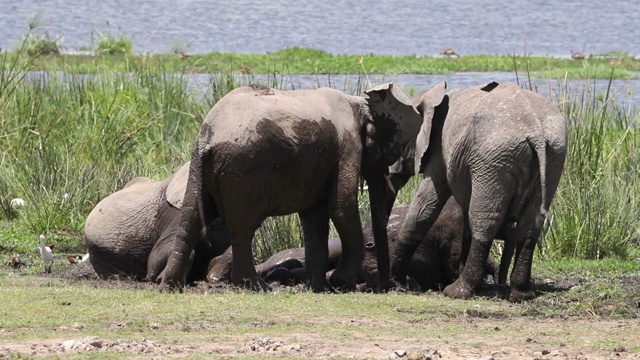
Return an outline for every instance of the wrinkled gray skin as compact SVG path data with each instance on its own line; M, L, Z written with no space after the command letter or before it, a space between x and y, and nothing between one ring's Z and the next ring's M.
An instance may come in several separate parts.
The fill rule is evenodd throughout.
M408 274L422 290L439 290L455 281L459 274L459 268L461 252L463 241L463 217L462 210L452 197L446 204L436 222L421 242L413 256L409 268ZM256 265L256 273L269 282L274 281L284 284L294 284L304 281L304 276L300 277L298 269L304 264L304 247L285 250L275 254L262 263ZM365 253L362 272L358 282L365 284L367 288L374 289L378 288L378 276L376 254L371 222L367 222L364 226L363 230L365 238ZM400 229L409 210L409 205L399 205L393 208L388 222L389 249L392 253L398 242L398 237ZM334 269L341 254L341 247L339 239L329 239L330 261L329 270ZM495 278L497 274L497 266L490 256L485 265L485 273ZM223 274L217 273L216 278L229 278Z
M173 246L174 235L180 218L189 167L189 162L164 181L156 181L142 177L134 178L120 190L108 196L97 204L87 218L84 229L84 233L91 263L99 277L106 279L120 277L155 281L163 270ZM185 274L187 281L205 277L209 260L224 251L229 245L228 237L222 224L211 224L207 237L203 235L194 250L189 256L188 270Z
M359 179L361 175L368 183L375 237L378 248L387 249L386 227L388 216L385 206L386 197L391 190L388 181L388 166L395 162L409 142L416 138L422 119L405 94L390 83L367 91L368 98L350 96L334 89L282 91L260 86L242 86L223 97L206 116L193 151L186 195L174 250L166 267L161 284L162 289L181 288L188 259L204 223L218 217L224 218L230 233L232 248L232 283L256 290L267 289L266 284L257 277L252 259L251 244L254 233L266 217L298 212L302 224L310 289L323 292L327 287L325 276L328 260L327 238L331 219L342 240L343 255L330 279L330 286L347 290L354 289L363 258L363 239L357 201ZM389 253L381 250L378 255L382 288L388 286Z
M443 208L434 224L422 238L411 259L408 270L408 276L415 281L422 290L433 290L437 291L454 282L459 277L464 230L464 219L462 210L453 198L450 198ZM363 230L365 234L365 259L363 263L363 271L364 281L369 288L377 288L377 268L374 255L375 245L372 240L370 223L367 223ZM398 205L393 208L389 219L388 232L390 254L394 252L399 243L400 230L410 209L410 205ZM497 282L498 272L497 266L491 257L488 257L482 270L483 278L488 274Z
M423 178L411 203L411 208L400 234L400 243L391 255L393 279L401 284L405 282L412 256L420 243L421 235L430 229L448 199L453 196L462 207L465 218L465 238L470 239L463 247L464 268L459 278L443 290L446 297L467 298L473 295L482 281L483 271L493 239L497 237L505 239L505 248L501 266L501 280L505 279L511 255L515 250L515 262L510 278L510 300L516 302L532 299L535 295L530 286L531 268L534 248L561 176L566 154L566 129L565 120L555 105L538 94L522 89L515 83L492 83L485 86L452 90L445 95L440 105L433 109L429 105L445 91L446 84L442 83L416 99L418 111L434 121L425 121L417 138L414 153L410 150L404 153L405 163L401 161L390 168L391 173L412 173L406 168L412 162L405 159L415 155L414 173L421 173ZM392 182L401 182L392 176Z

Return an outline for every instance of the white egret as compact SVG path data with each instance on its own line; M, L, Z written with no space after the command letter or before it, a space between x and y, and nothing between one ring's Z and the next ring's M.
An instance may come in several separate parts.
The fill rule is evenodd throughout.
M54 260L52 248L54 246L52 245L49 246L45 244L45 239L44 235L40 235L39 240L40 245L39 248L41 256L44 262L45 270L46 273L51 273L51 269Z

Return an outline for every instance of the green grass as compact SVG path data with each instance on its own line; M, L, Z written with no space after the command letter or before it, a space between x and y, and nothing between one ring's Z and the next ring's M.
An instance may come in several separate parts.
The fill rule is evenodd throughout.
M539 297L529 303L514 305L496 297L496 292L488 291L467 301L448 299L437 293L416 294L393 292L386 294L359 293L341 294L316 294L291 288L275 293L255 293L244 291L189 288L182 294L158 292L153 285L141 283L73 280L70 276L45 276L28 271L0 269L0 332L0 347L9 344L27 344L27 351L42 349L42 343L54 344L66 340L94 336L104 341L140 342L145 337L160 346L178 348L185 355L205 357L209 355L255 358L260 353L236 351L265 337L282 342L284 347L299 344L311 354L284 352L274 353L285 358L318 357L327 349L340 354L339 349L354 351L382 349L386 352L372 357L386 356L396 349L414 350L429 346L443 351L449 347L479 350L478 344L524 348L532 339L545 349L566 345L586 353L623 347L629 352L640 352L637 342L638 292L640 288L640 269L636 263L615 261L564 261L536 262L535 271L539 282L547 278L545 285L538 285ZM78 353L69 355L100 358L133 355L136 351L129 350L119 355L110 352ZM57 264L53 273L61 274L73 265ZM626 279L635 279L635 283L625 283ZM507 344L499 340L508 335Z
M60 71L68 73L100 73L100 69L106 68L112 71L127 71L132 64L138 65L151 63L173 73L224 73L230 71L238 73L269 74L275 71L286 74L358 74L365 68L369 74L444 74L458 72L479 72L496 71L500 72L529 71L536 77L557 77L584 78L587 73L592 77L606 78L610 77L610 68L615 68L614 77L625 79L637 77L634 72L640 71L640 60L624 54L596 57L580 61L569 59L542 57L502 55L476 55L457 58L422 56L398 56L374 54L344 55L333 55L320 50L296 47L265 54L212 53L184 56L185 46L180 46L176 54L151 54L120 56L121 57L100 56L100 53L128 53L131 49L130 40L124 36L106 36L99 39L105 44L100 46L98 56L78 55L43 56L32 64L33 70ZM16 53L10 53L11 58L15 57Z
M552 209L552 225L546 237L547 249L551 256L572 257L594 259L610 257L622 259L630 258L640 247L640 235L637 221L640 216L640 156L640 134L638 130L640 112L619 106L610 93L596 94L585 88L582 92L571 94L566 90L557 100L568 122L568 153L563 176Z
M203 117L217 100L236 87L251 81L252 76L235 73L232 67L213 77L207 89L187 89L188 73L175 73L167 63L153 61L137 62L138 57L97 57L90 71L94 76L71 73L61 76L50 72L38 73L29 72L38 63L51 58L21 56L17 59L5 52L0 59L1 67L14 70L0 73L0 224L1 252L33 253L40 233L70 249L83 248L82 237L73 236L82 231L85 218L98 201L120 188L133 177L140 175L162 180L189 159L191 148ZM545 253L552 258L575 257L585 259L607 258L628 259L638 256L640 245L638 160L640 136L636 130L640 112L618 105L612 95L591 93L587 85L582 93L566 90L553 99L566 117L569 130L569 148L565 171L551 211L552 223L546 237ZM268 220L258 232L253 251L260 260L280 249L301 245L298 218L294 215ZM270 86L279 87L279 81L288 68L285 59L294 59L301 63L334 57L321 51L306 49L288 49L270 55L283 61L280 73L272 69ZM360 65L353 61L353 73L365 74L374 72L365 58ZM401 203L409 202L417 182L415 178L399 197ZM27 206L19 211L10 208L9 201L17 196L26 200ZM364 221L369 217L366 191L361 197L361 213ZM359 94L364 80L340 90ZM125 72L113 72L113 63L126 60ZM427 60L448 63L466 61L461 58ZM504 63L513 62L512 57L503 57ZM423 89L408 89L417 93Z

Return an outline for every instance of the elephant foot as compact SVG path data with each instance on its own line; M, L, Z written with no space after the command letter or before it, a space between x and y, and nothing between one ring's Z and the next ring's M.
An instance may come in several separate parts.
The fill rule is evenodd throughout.
M522 291L514 287L511 287L510 292L509 300L510 302L519 303L532 300L536 297L534 291L530 290L526 291Z
M354 273L352 274L336 269L333 273L330 278L330 282L331 286L335 288L336 290L345 292L348 291L352 291L356 290L357 277Z
M331 292L331 288L328 283L324 277L317 279L309 279L307 282L307 287L312 291L316 293Z
M180 283L166 280L167 279L163 279L160 283L159 288L160 292L169 293L175 293L177 292L182 293L184 290L184 285Z
M260 278L256 276L251 278L246 278L238 282L234 281L235 285L242 287L246 289L258 292L262 291L266 292L270 292L272 290L270 286L264 281Z
M449 285L444 289L443 294L448 297L452 298L461 299L468 299L472 297L475 292L473 287L461 281L461 278L458 278L455 282Z

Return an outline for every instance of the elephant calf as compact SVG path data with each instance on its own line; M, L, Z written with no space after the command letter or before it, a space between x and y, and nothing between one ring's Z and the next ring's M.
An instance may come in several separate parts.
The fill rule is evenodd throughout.
M463 218L462 209L452 198L447 203L433 227L423 238L410 263L409 274L422 290L438 290L455 281L459 274L461 252L463 232ZM305 278L303 266L304 262L304 248L296 248L282 251L274 255L261 264L256 265L256 273L267 281L277 281L285 284L302 282ZM365 258L363 264L363 269L359 282L365 284L367 288L378 288L378 278L376 251L373 239L372 226L370 221L364 225L363 230L365 238ZM388 235L390 252L398 243L399 231L409 210L409 205L400 205L393 208L388 223ZM329 244L329 270L333 270L341 254L341 248L339 239L330 239ZM228 279L229 275L224 272L230 270L230 266L220 268L209 273L209 279ZM485 273L497 278L497 267L493 259L489 258L485 263ZM218 269L227 269L222 272ZM231 261L229 256L226 261Z
M153 281L160 280L175 238L175 234L180 218L182 203L185 192L189 167L189 162L164 181L156 181L142 177L133 178L124 188L110 195L98 203L88 216L85 224L84 233L91 264L100 278L124 277L141 280L146 279ZM223 225L214 223L207 227L207 232L191 254L189 270L186 281L205 277L210 259L224 251L229 245L229 238Z

